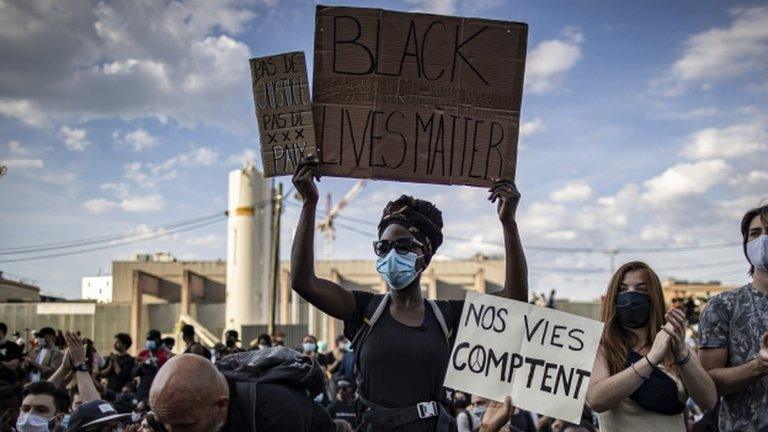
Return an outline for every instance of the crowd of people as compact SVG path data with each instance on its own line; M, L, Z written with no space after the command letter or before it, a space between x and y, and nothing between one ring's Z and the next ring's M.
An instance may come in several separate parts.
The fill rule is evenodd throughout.
M685 296L665 305L660 279L651 267L641 262L627 262L614 273L605 292L602 311L604 330L591 376L581 421L574 424L522 410L511 400L493 401L442 386L464 302L423 299L419 278L443 242L441 211L429 202L404 195L386 205L373 246L377 269L389 288L384 294L348 290L314 273L314 239L319 173L317 161L310 157L301 163L292 180L304 202L291 253L292 289L317 308L344 323L344 332L328 351L310 334L294 349L285 347L283 335L263 335L245 345L235 330L226 331L222 343L210 348L200 344L191 325L181 329L185 353L172 354L175 341L151 329L137 357L128 354L134 342L127 334L116 334L111 353L98 353L92 342L76 333L43 328L30 341L8 337L8 327L0 323L0 371L2 412L0 431L166 431L170 432L293 431L513 432L720 431L768 432L768 205L747 211L740 226L751 283L709 298L695 326ZM496 205L506 252L505 283L496 296L528 302L527 265L515 218L519 195L514 183L499 180L489 191L489 200ZM540 295L534 300L539 306L554 307L554 289L548 299Z

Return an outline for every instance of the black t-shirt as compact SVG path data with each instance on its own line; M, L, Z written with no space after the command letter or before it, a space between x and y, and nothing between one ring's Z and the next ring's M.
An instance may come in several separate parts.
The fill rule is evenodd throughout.
M112 370L109 373L107 377L107 389L119 394L125 385L132 381L132 374L135 363L135 359L127 353L118 355L117 354L116 361L120 368L121 369L119 374ZM111 364L111 358L107 358L107 361L104 367L109 368Z
M357 425L356 412L354 404L350 405L345 405L342 400L337 400L330 405L327 410L333 420L339 419L343 420L349 423L354 429Z
M22 360L22 351L20 346L14 342L6 340L3 344L0 344L0 361L6 362L13 360ZM14 384L16 381L16 372L1 366L0 367L0 381L4 381L9 384Z
M201 356L211 361L210 351L205 348L204 346L197 342L194 342L185 349L184 353L193 353Z
M512 430L518 430L524 432L536 432L536 427L530 412L522 410L516 410L518 411L510 416L509 426L517 428Z
M431 307L425 302L425 314L423 323L417 327L408 326L398 322L392 317L387 307L366 338L360 350L360 368L358 372L362 378L361 392L371 403L389 408L410 407L422 402L444 399L443 385L451 349L446 343L444 334ZM368 304L374 296L371 292L353 291L356 303L355 312L351 320L345 322L344 334L351 341L363 322ZM446 324L454 336L457 332L464 301L436 301L445 311L445 303L449 304L451 312L450 316L445 316ZM414 422L399 431L433 431L436 423L436 418L427 421Z
M309 431L312 423L313 407L312 401L306 393L290 386L274 383L259 383L257 386L255 407L255 423L259 432L280 431L291 431L304 432ZM236 397L231 397L229 407L228 422L223 432L251 432L243 429L242 423L237 419L246 419L248 415L254 415L245 411ZM235 389L230 382L230 394L235 396Z

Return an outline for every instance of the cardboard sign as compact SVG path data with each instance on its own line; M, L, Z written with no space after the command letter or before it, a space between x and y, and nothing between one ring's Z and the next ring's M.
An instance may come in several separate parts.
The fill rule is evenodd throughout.
M483 294L468 291L456 340L449 362L445 386L499 401L510 395L516 407L579 424L592 369L603 328L603 323L555 310Z
M304 52L292 52L266 57L250 59L253 91L260 136L263 170L266 177L284 174L292 174L298 162L306 155L315 154L315 135Z
M313 77L314 111L321 171L325 175L446 184L488 186L498 179L514 179L527 39L527 25L523 23L387 11L378 9L318 6L316 12L315 48Z

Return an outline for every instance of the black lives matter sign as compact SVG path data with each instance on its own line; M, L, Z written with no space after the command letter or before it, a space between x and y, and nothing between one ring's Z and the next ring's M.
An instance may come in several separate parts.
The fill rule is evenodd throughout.
M524 23L397 12L375 9L317 6L316 17L313 87L317 148L323 174L336 176L385 179L429 183L487 186L496 179L514 179L528 27Z
M315 139L305 57L303 52L293 52L266 57L254 58L250 61L254 99L260 135L261 151L264 173L268 177L284 174L292 174L299 161L307 155L315 154Z

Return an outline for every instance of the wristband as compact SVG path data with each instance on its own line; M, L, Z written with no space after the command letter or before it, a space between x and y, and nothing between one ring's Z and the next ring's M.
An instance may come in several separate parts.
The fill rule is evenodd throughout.
M689 362L691 358L691 354L690 350L689 350L687 355L681 360L677 360L676 358L676 364L681 367L688 363Z
M645 381L650 377L643 377L635 368L635 363L633 363L632 362L631 367L634 373L644 381Z
M653 369L657 368L655 367L657 366L654 366L652 362L651 362L647 356L646 354L645 356L643 356L644 358L652 368Z
M83 363L80 364L73 367L73 370L77 372L90 372L88 367L87 364Z

